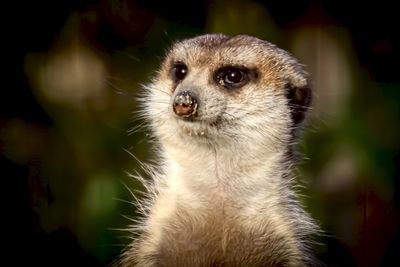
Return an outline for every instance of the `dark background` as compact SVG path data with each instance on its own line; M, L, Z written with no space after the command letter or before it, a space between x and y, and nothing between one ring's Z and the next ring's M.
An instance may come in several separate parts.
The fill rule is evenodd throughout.
M125 202L132 199L128 189L141 187L124 173L140 171L138 164L125 150L144 161L151 156L145 130L128 131L141 123L132 112L137 109L135 99L142 83L149 82L171 41L209 32L222 32L228 34L248 33L269 40L290 51L307 65L315 86L314 110L309 119L302 150L306 157L300 168L300 177L305 186L305 205L328 235L319 240L327 245L316 248L321 258L328 266L399 266L399 164L399 137L400 91L398 10L393 2L385 1L352 3L347 1L160 1L93 0L89 1L18 1L3 7L3 84L0 94L0 155L2 185L5 257L14 260L16 265L25 262L42 266L104 266L112 262L129 239L129 235L115 229L125 229L131 222L126 216L135 217L135 207Z

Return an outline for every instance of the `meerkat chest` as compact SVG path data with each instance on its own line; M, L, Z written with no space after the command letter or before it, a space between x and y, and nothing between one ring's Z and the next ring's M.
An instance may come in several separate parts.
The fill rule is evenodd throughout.
M157 234L151 243L156 244L151 250L157 262L156 266L264 266L298 266L290 262L299 263L298 252L297 248L293 247L290 230L283 227L282 215L274 209L267 207L276 206L272 198L267 195L261 187L255 187L248 183L235 188L235 181L240 181L241 177L237 177L215 165L214 168L205 168L190 172L177 167L169 169L169 175L166 180L165 188L158 197L150 217L150 225L156 225L150 229L156 230ZM246 186L254 188L251 195L242 193ZM258 173L252 173L253 181L260 179ZM271 202L269 206L265 204ZM290 253L292 257L287 257Z
M251 228L241 222L240 216L240 211L215 201L214 204L208 203L207 207L192 210L184 205L178 205L174 213L165 222L161 231L161 238L157 248L156 257L158 262L157 266L261 266L291 266L283 255L290 252L290 248L285 244L285 240L272 229L266 229L262 227Z

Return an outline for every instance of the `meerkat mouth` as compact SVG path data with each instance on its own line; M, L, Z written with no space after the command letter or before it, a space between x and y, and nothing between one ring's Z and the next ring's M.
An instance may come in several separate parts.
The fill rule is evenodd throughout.
M190 136L204 136L209 132L203 131L195 131L188 129L184 129L184 132Z
M186 134L190 136L205 136L209 134L209 127L208 125L204 125L204 123L197 121L185 121L179 120L182 121L177 124L179 125L178 127Z
M183 133L184 133L190 136L208 137L206 136L208 136L217 130L218 126L219 125L218 120L215 120L210 122L198 119L183 119L179 118L177 119L178 127Z

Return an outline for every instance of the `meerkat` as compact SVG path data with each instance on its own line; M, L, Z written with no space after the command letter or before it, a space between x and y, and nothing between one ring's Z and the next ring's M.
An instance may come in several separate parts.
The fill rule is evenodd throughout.
M208 34L178 42L172 46L152 83L145 87L146 94L142 99L143 113L149 120L151 129L158 146L157 168L152 171L152 181L149 186L151 195L144 203L145 216L136 228L138 236L123 254L120 265L125 267L132 266L188 266L192 267L221 266L312 266L314 262L310 249L311 245L310 237L318 232L318 227L301 206L297 198L293 173L296 162L296 144L299 130L311 101L311 93L307 75L301 64L287 52L268 42L251 36L241 35L230 37L220 34Z

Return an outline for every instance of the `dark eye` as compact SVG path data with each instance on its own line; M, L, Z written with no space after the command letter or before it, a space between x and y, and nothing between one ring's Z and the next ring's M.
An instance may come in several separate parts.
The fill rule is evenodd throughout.
M188 71L187 66L183 63L178 62L180 63L175 63L172 71L174 78L177 81L182 81L186 76Z
M225 67L227 68L220 69L217 74L216 78L218 83L223 86L229 88L241 87L247 83L248 79L247 71L244 69L239 68L235 67Z

